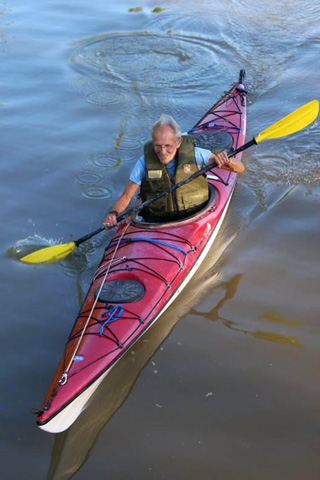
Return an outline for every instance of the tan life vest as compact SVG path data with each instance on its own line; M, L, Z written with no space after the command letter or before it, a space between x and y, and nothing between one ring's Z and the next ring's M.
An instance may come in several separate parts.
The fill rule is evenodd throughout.
M195 159L194 148L194 140L189 136L183 136L181 145L178 150L174 160L176 163L176 172L173 180L171 180L166 166L161 163L154 150L152 142L146 143L144 148L145 168L145 178L141 186L141 195L142 201L148 200L160 192L167 190L173 185L187 178L199 170ZM180 187L172 192L153 202L144 209L143 213L149 217L158 217L166 219L181 218L188 216L194 213L207 203L209 196L207 180L205 176L201 175L192 181Z

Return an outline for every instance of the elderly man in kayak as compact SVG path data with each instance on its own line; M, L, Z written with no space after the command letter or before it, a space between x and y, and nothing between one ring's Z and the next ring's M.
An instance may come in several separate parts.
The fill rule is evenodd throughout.
M144 155L138 160L130 174L130 178L121 196L117 199L112 208L105 218L103 224L107 230L117 225L117 217L128 205L139 187L142 201L150 199L158 193L166 190L176 183L188 177L205 165L216 161L218 167L238 173L242 173L245 169L242 163L233 158L228 158L226 152L215 154L206 149L195 147L192 137L187 135L182 135L179 126L171 116L163 114L153 126L152 131L152 140L144 145ZM150 204L141 213L146 221L156 221L160 222L180 219L191 215L205 206L209 198L209 191L206 177L202 175L191 182Z

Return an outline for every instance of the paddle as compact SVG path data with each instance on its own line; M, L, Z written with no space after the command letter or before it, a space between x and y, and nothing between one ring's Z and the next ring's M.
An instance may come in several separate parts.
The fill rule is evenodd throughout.
M287 136L296 132L306 127L316 119L319 109L319 102L315 100L306 104L292 112L264 130L251 140L231 153L229 157L234 156L238 153L247 149L253 145L258 144L264 140L272 139ZM102 226L94 231L72 242L64 244L43 248L21 258L20 260L27 263L44 263L53 261L57 261L65 257L81 244L106 229ZM131 207L126 209L116 218L119 223L128 216L138 213L142 209L163 196L167 195L176 189L188 183L216 166L216 162L207 165L189 177L179 182L163 192L135 207Z

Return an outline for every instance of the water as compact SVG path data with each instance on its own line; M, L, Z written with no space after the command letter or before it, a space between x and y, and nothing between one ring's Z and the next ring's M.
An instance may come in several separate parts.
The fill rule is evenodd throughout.
M318 257L320 176L319 172L319 122L286 139L265 142L245 153L246 172L239 180L233 201L216 245L190 285L159 321L119 364L97 392L90 407L66 433L55 436L39 431L29 410L40 405L70 329L110 234L98 236L59 264L35 267L19 263L17 257L33 245L48 245L77 238L99 226L104 215L126 183L128 172L149 136L150 126L162 111L171 112L186 130L237 79L240 68L246 68L249 94L248 139L278 119L314 98L318 98L319 34L319 5L311 0L269 1L267 5L251 0L139 2L124 0L108 6L107 2L17 0L0 4L0 34L2 234L1 241L3 325L1 348L2 358L1 449L3 453L1 478L64 479L110 478L155 479L316 479L320 478L319 445L319 270Z

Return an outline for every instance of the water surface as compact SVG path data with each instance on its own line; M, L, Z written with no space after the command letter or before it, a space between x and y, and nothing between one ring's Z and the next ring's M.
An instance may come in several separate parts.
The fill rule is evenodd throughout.
M91 405L67 432L55 436L39 431L29 410L40 405L57 364L67 336L110 234L95 238L58 265L32 266L19 263L15 257L31 245L50 244L77 238L99 226L104 215L126 183L129 171L150 135L150 126L163 111L173 114L185 131L237 80L240 68L247 69L248 107L248 138L308 101L319 98L318 86L320 6L312 0L270 1L263 5L252 0L139 2L61 1L17 0L0 4L1 164L2 195L1 224L3 330L1 338L2 366L1 438L2 478L60 479L195 479L318 479L320 475L319 450L319 261L319 207L320 183L318 122L289 138L266 142L245 153L246 173L240 177L232 204L216 243L196 277L160 320L118 365L96 393Z

